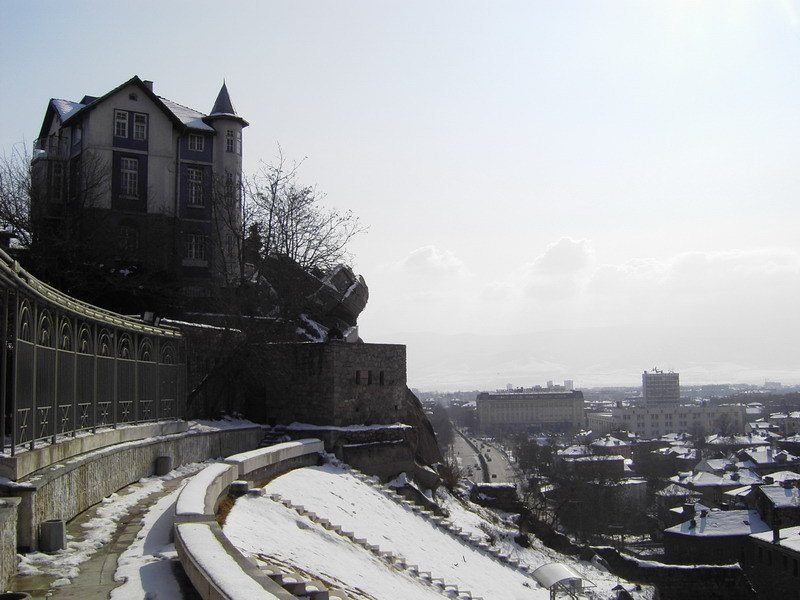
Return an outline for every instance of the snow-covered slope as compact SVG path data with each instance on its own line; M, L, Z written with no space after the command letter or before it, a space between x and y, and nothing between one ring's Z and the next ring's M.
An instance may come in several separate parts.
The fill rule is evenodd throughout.
M276 478L265 487L265 494L277 494L311 511L385 551L400 555L420 569L487 600L547 600L550 594L527 575L451 535L356 477L344 467L328 464L323 466L298 469ZM358 587L369 595L359 597L391 600L442 597L441 593L376 559L370 553L341 536L322 528L266 496L245 496L237 501L225 524L225 533L242 551L255 555L260 553L290 564L320 578L351 590ZM554 561L567 563L597 585L596 598L615 598L611 589L619 582L616 578L583 562L563 556L536 543L529 549L520 548L513 540L513 530L489 521L491 515L479 508L446 496L443 501L455 523L465 530L490 534L498 545L532 569Z

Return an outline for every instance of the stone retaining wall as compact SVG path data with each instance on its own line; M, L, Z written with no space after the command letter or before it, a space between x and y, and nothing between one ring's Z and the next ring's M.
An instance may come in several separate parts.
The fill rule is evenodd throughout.
M20 502L19 498L5 498L0 500L0 592L6 589L11 577L16 573L17 561L15 540L16 538L17 516L17 508Z
M741 569L737 566L695 565L687 566L638 561L619 553L616 549L609 547L593 547L592 549L607 562L612 573L630 581L653 585L657 588L660 600L682 600L689 597L707 600L755 600L757 596Z
M49 467L17 482L0 485L0 494L6 496L19 496L21 500L18 515L16 546L23 551L36 550L39 525L49 519L69 520L116 491L144 477L153 475L156 457L172 456L174 465L205 461L210 458L223 457L256 447L264 434L260 425L249 428L200 432L191 431L150 439L136 441L101 449Z

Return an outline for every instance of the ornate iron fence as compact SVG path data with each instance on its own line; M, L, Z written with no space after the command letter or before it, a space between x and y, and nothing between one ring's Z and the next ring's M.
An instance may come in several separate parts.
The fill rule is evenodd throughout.
M180 418L184 415L186 390L185 340L178 329L152 325L98 308L70 297L36 279L0 249L0 294L3 344L0 350L0 421L0 453L9 450L12 456L20 446L34 448L37 442L56 442L60 436L75 436L78 432L119 425Z

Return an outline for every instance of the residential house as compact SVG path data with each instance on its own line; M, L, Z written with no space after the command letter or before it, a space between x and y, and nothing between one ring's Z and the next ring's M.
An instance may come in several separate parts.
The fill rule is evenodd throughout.
M58 239L68 226L73 227L77 213L92 213L77 234L82 243L94 245L105 263L130 270L143 269L163 273L163 277L177 280L184 296L205 296L228 283L238 260L233 236L238 232L243 143L242 131L248 124L235 110L224 82L208 115L155 94L153 82L135 76L100 96L83 96L79 101L50 99L31 160L35 190L32 209L37 236Z

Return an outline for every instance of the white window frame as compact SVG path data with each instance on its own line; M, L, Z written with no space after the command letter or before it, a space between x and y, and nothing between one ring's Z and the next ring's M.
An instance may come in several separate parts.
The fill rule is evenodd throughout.
M128 115L127 111L119 110L114 110L114 137L123 138L128 138Z
M187 170L188 193L188 198L187 202L189 206L204 206L203 181L203 171L199 168L188 167Z
M202 234L192 233L187 233L185 239L186 259L206 261L206 236Z
M139 193L138 187L139 185L139 162L137 158L120 157L120 183L119 192L121 197L132 198L139 198Z
M203 152L204 148L205 136L198 134L189 134L188 147L189 151Z
M143 141L147 141L148 119L148 115L144 113L133 113L133 140Z

